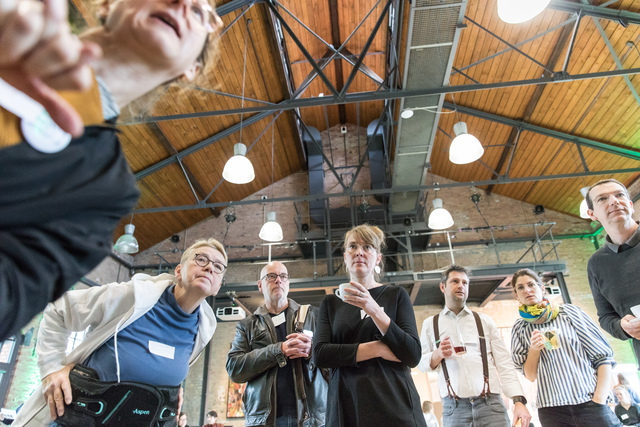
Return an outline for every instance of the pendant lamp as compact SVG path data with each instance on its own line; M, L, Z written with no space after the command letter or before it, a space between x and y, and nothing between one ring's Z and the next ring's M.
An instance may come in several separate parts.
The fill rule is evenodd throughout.
M276 220L276 211L271 211L267 213L267 220L262 227L259 233L259 237L263 240L270 242L277 242L283 240L283 233L282 228ZM275 130L275 126L272 122L271 159L272 163L272 178L271 182L272 196L273 198L274 185L274 152ZM269 245L269 250L271 250L271 245ZM272 208L273 210L273 203Z
M449 151L449 158L452 163L457 164L466 164L471 163L479 159L484 154L484 149L478 139L474 136L468 133L466 122L459 122L454 125L454 131L456 136L452 142Z
M250 160L246 156L247 147L242 143L238 143L234 145L234 155L225 164L222 175L226 181L236 184L245 184L251 182L255 177L254 169Z
M428 227L434 230L442 230L451 227L454 223L453 219L451 215L447 210L443 208L443 202L441 198L437 198L433 200L433 209L428 219Z
M139 245L137 239L133 236L135 227L132 223L125 225L125 232L116 242L114 246L114 250L123 253L131 254L139 252Z
M262 227L259 233L259 237L263 240L270 242L277 242L283 240L283 232L281 227L276 220L276 212L267 212L267 220Z
M517 24L522 23L534 18L546 8L550 2L550 0L498 0L497 6L498 16L505 22L511 24Z
M222 175L225 180L231 183L238 184L245 184L251 182L255 177L255 172L250 160L246 156L247 148L242 142L243 118L243 113L240 114L240 119L239 142L234 145L234 155L225 164ZM245 34L244 64L242 88L241 109L244 108L246 72L247 38ZM247 34L248 32L248 25L252 20L247 20Z

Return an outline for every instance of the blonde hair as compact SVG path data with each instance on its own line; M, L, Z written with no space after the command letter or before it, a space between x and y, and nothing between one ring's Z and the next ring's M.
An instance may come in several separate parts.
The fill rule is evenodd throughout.
M213 238L211 238L204 240L198 240L188 248L185 250L181 258L180 263L184 265L187 260L193 256L198 248L205 247L209 247L216 250L221 253L224 259L225 264L229 263L228 262L228 257L223 245L217 240Z
M386 248L384 232L380 228L374 225L362 224L363 225L356 226L349 230L345 235L343 246L343 251L347 252L348 243L351 238L364 243L372 245L377 252L382 254L383 250ZM384 255L380 261L379 265L381 273L375 273L376 280L378 280L384 268ZM349 274L348 265L344 264L345 269Z
M623 385L619 385L613 388L614 392L618 390L619 391L620 391L624 398L625 397L626 398L625 402L628 402L632 400L628 389L624 386Z

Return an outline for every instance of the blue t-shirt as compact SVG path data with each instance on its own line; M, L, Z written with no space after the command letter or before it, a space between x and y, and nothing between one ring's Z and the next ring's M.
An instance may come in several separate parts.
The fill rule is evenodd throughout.
M185 379L188 372L190 358L198 329L199 319L199 308L192 314L185 313L178 304L173 293L175 285L167 288L152 309L117 334L118 357L120 364L120 381L134 381L159 386L177 386ZM94 352L84 364L97 371L100 379L104 381L117 381L116 362L113 336Z

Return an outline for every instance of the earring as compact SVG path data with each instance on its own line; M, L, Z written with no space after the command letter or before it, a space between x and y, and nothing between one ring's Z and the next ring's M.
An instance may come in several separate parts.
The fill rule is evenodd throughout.
M374 270L376 274L380 274L381 270L380 266L378 265L377 264L374 268Z

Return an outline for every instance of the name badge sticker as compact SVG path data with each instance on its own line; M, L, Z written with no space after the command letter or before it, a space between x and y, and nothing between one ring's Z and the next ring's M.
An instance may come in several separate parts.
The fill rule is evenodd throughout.
M285 313L283 312L278 315L271 318L273 322L275 328L276 327L284 323L285 321Z
M59 152L68 146L72 138L71 135L62 130L51 118L47 112L43 109L35 120L21 119L21 130L26 140L30 146L38 151L48 154Z
M361 309L361 319L366 319L364 318L370 317L365 311ZM383 311L384 313L384 307L381 307Z
M169 359L173 360L175 353L175 347L171 346L161 343L149 340L149 349L150 353Z
M30 146L38 151L49 154L58 152L67 147L72 139L71 135L62 130L51 118L42 105L0 78L0 106L1 106L21 119L21 130L25 139Z

